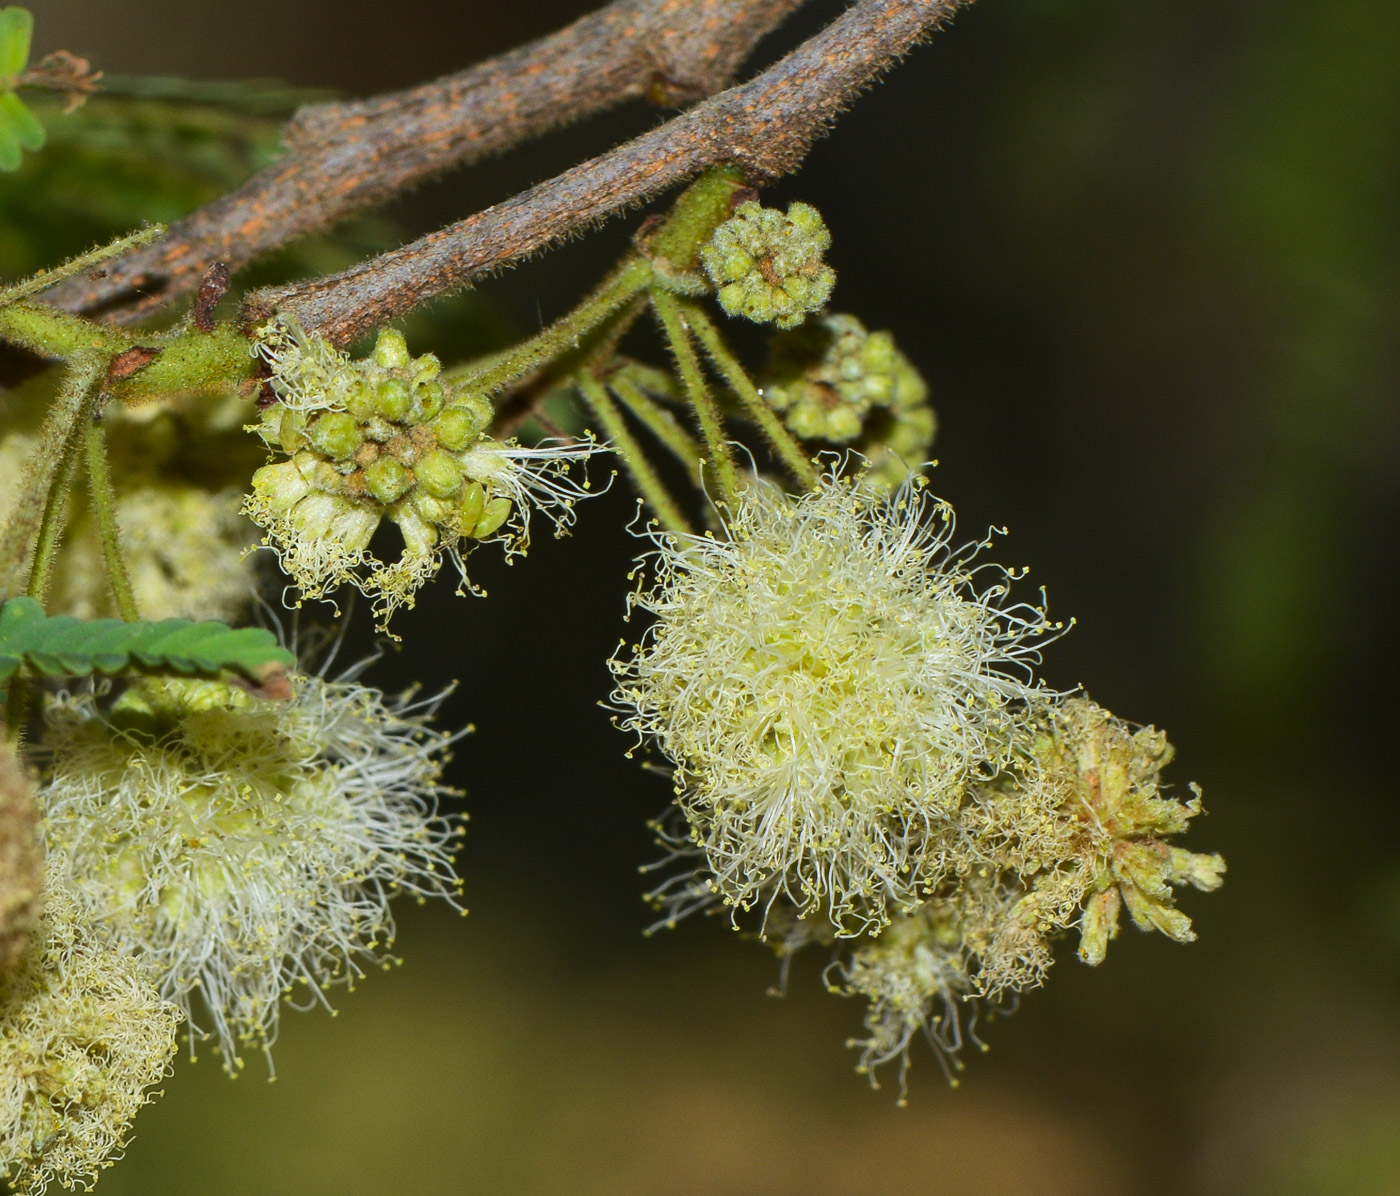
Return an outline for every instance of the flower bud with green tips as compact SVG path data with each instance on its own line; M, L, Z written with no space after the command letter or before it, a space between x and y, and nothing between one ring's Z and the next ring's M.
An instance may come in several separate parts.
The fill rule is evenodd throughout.
M833 313L772 337L769 365L760 379L762 395L791 431L803 439L850 446L867 459L867 475L872 482L892 487L904 481L910 470L927 459L937 425L924 380L887 331L869 332L855 316Z
M269 407L254 430L274 452L274 460L256 473L244 511L268 533L265 538L306 597L320 597L347 581L375 599L382 620L402 605L411 605L417 588L435 573L446 556L466 580L464 556L474 541L505 539L508 552L523 552L528 542L528 503L549 508L560 531L570 523L572 505L586 489L568 481L568 466L594 452L594 443L529 449L496 441L486 435L493 411L485 396L443 385L439 360L430 354L412 358L401 332L385 329L368 358L356 361L287 321L275 320L259 329L254 348L270 367L272 388L282 402ZM403 554L395 561L382 561L369 552L374 533L385 519L397 525L403 540Z
M716 288L718 301L727 314L786 328L794 328L810 314L824 306L835 284L835 272L822 259L832 239L817 209L798 201L790 205L786 214L750 201L740 204L733 216L718 227L709 243L701 249L701 263Z

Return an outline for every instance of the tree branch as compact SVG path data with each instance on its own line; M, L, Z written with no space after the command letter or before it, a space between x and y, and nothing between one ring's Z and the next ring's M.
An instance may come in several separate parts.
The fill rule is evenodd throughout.
M820 33L749 82L720 93L652 131L498 205L336 275L252 293L244 302L244 320L258 322L279 311L293 315L305 327L340 345L438 295L465 286L479 276L538 251L632 205L638 204L716 164L736 162L754 179L773 178L797 168L813 142L858 93L967 0L862 0Z
M52 290L49 303L127 324L197 287L205 270L217 260L235 268L297 237L325 228L360 210L380 204L436 174L469 163L626 100L644 97L663 104L698 98L722 88L757 41L805 0L619 0L553 34L435 83L368 100L303 108L287 126L285 156L229 193L173 225L163 242L125 255L100 278L79 276Z

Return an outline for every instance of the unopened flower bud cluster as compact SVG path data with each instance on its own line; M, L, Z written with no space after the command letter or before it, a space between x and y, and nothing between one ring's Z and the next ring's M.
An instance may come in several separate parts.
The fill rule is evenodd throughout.
M774 336L769 364L762 379L762 396L799 438L855 447L868 459L867 478L899 484L912 466L926 460L937 425L924 379L886 331L869 332L856 317L846 314L829 314Z
M808 315L824 307L835 284L835 271L823 261L832 239L819 211L806 203L793 202L785 213L750 200L739 205L730 219L721 224L701 253L701 263L716 288L718 301L726 313L786 329L798 326Z

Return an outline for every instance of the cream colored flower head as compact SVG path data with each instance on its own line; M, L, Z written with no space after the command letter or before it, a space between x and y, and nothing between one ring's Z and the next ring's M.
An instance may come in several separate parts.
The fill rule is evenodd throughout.
M61 866L61 879L117 949L146 965L163 993L185 1009L197 1034L212 1034L229 1068L237 1066L239 1045L266 1048L275 1038L280 998L286 993L325 1003L324 986L361 976L361 961L380 961L394 933L388 898L400 891L452 900L460 887L451 865L458 829L437 811L443 755L452 737L428 728L423 706L396 704L360 684L299 675L289 701L262 701L217 683L175 682L134 687L108 709L91 694L58 697L48 706L46 741L50 772L40 796L49 844Z
M0 1176L25 1196L43 1192L50 1182L87 1187L123 1146L135 1112L153 1096L147 1089L168 1074L181 1015L175 1004L163 1000L136 960L107 943L82 918L78 903L63 888L50 885L44 894L45 910L29 949L16 966L0 975Z
M256 472L243 511L267 533L265 539L305 597L320 598L348 582L373 599L382 623L400 606L412 606L417 589L437 573L445 556L466 582L465 555L476 542L503 542L509 556L526 552L532 507L545 511L560 535L573 523L573 505L588 493L587 481L573 481L569 468L599 449L595 442L527 448L487 436L493 408L486 398L444 386L438 361L429 353L413 359L400 332L384 330L369 357L356 361L289 322L279 319L260 328L253 349L266 361L277 400L253 428L274 452L274 459ZM402 537L402 553L394 560L381 560L371 552L371 540L385 519L396 525Z
M873 1087L878 1087L876 1072L880 1066L897 1060L903 1104L911 1043L920 1034L931 1044L951 1083L964 1065L958 1057L964 1041L960 1006L973 994L956 912L948 903L930 901L912 914L898 917L877 937L852 952L848 959L835 961L827 971L828 986L844 995L865 997L870 1003L864 1018L866 1037L849 1040L848 1045L862 1050L857 1070L869 1076Z
M923 495L921 480L884 495L860 481L827 476L817 491L796 497L759 482L744 491L720 536L657 535L650 580L633 602L655 620L629 654L613 661L620 725L655 744L675 765L676 802L687 824L672 844L677 855L703 855L701 871L657 892L673 917L704 901L698 887L739 910L790 899L800 916L823 916L844 936L875 929L916 906L944 876L950 833L970 782L997 772L1032 734L1031 707L1042 693L1031 677L1038 642L1051 628L1041 607L1011 602L1007 571L971 561L983 544L954 549L952 509Z

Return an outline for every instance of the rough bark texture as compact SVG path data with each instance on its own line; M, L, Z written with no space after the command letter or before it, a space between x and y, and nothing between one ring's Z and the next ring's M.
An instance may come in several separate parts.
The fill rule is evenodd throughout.
M756 181L793 171L817 138L862 89L959 7L962 0L862 0L817 35L748 83L732 87L617 149L578 166L507 201L337 275L253 293L245 303L244 319L257 322L280 310L296 317L303 327L341 344L412 309L418 304L537 251L630 206L650 198L715 164L736 162Z
M234 269L296 237L326 228L354 213L379 204L445 170L469 163L629 99L644 98L664 104L699 98L724 86L755 43L805 0L619 0L556 33L447 78L409 90L362 101L304 108L287 126L285 156L236 189L173 225L164 239L107 265L105 277L78 276L53 289L47 301L70 310L128 323L197 288L209 266L220 261Z

